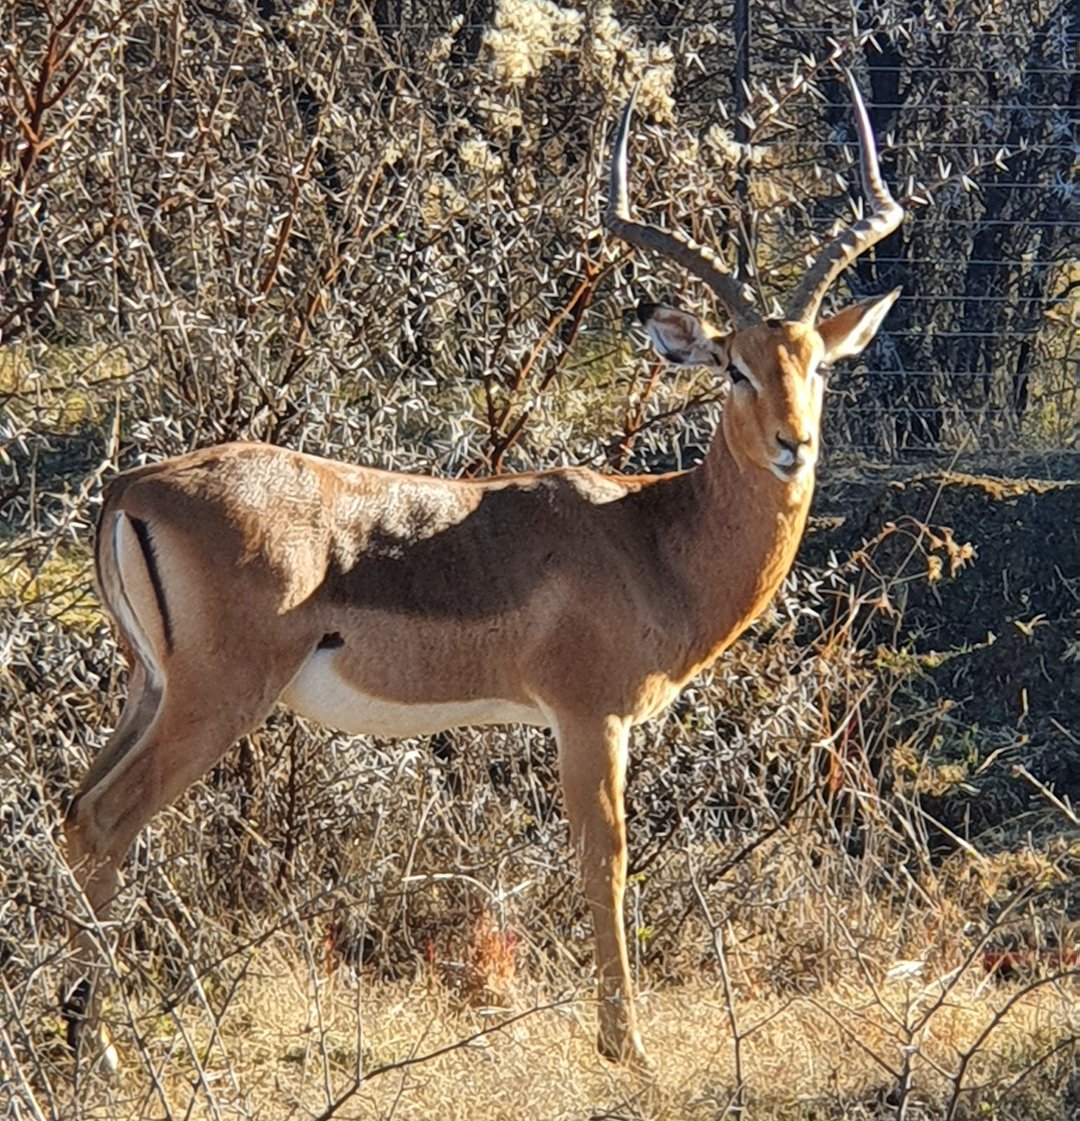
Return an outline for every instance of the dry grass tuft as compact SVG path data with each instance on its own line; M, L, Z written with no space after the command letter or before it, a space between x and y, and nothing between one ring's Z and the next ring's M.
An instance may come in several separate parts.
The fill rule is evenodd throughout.
M450 1119L569 1118L714 1118L738 1100L755 1116L773 1119L896 1117L903 1101L909 1117L1059 1120L1074 1058L1072 1049L1080 1023L1074 978L1025 987L994 984L971 969L961 979L918 976L900 966L877 984L844 980L806 996L745 997L728 1006L720 983L693 982L642 994L642 1025L656 1062L655 1079L645 1080L604 1062L592 1050L592 1010L581 992L557 999L519 990L508 1008L470 1007L444 986L418 981L387 983L322 972L298 957L293 940L278 938L249 955L241 985L204 993L165 1014L132 1008L139 1046L123 1025L117 1031L129 1061L117 1081L84 1083L78 1117L104 1121L165 1116L220 1119L317 1117ZM56 1048L47 1100L60 1108L70 1091ZM733 1046L730 1023L738 1024L739 1055Z

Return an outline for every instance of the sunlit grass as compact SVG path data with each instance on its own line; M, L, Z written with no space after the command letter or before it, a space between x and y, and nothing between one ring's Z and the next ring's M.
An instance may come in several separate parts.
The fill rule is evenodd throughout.
M1024 1079L1026 1067L1076 1030L1076 1006L1066 985L1046 985L1018 998L1018 989L967 975L923 1024L919 1021L949 980L903 973L871 985L847 979L802 996L742 997L729 1009L719 983L695 982L642 995L642 1029L655 1064L653 1078L643 1078L599 1059L591 1044L595 1011L584 993L561 999L522 986L508 1009L465 1007L429 978L392 984L351 981L343 972L327 976L282 946L260 952L238 987L183 1005L183 1033L175 1016L141 1023L141 1050L127 1053L125 1071L84 1117L138 1118L158 1116L287 1118L333 1114L351 1118L471 1119L624 1117L714 1119L736 1099L741 1074L744 1103L752 1115L773 1119L886 1117L895 1114L876 1110L896 1093L898 1071L911 1083L910 1098L925 1109L916 1116L944 1116L961 1059L980 1040L979 1053L964 1072L960 1116L1058 1120L1066 1063L1048 1063L1035 1079ZM737 1069L731 1024L741 1034Z

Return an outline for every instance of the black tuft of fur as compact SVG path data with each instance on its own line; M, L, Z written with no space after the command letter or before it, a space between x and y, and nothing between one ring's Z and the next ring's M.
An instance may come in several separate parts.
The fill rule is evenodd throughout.
M61 1016L66 1026L66 1038L69 1049L74 1053L78 1052L81 1029L86 1020L91 998L91 985L88 978L82 978L76 982L62 999L60 1008Z

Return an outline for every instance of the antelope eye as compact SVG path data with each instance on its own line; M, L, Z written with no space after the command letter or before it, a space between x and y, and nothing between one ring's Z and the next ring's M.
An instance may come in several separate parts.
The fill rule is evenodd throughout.
M732 365L727 369L733 385L748 381L749 380L736 366Z

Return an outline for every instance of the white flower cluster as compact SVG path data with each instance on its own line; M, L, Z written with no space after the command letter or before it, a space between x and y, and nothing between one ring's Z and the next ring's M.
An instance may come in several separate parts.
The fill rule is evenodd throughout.
M610 9L604 6L595 13L592 24L593 36L589 45L590 52L601 70L609 78L604 84L615 89L617 76L637 86L636 102L640 112L660 122L673 120L674 103L671 91L674 83L674 59L670 45L664 44L642 45L636 33L623 27Z
M580 43L584 19L582 12L561 7L550 0L500 0L494 16L494 27L485 34L484 43L491 57L492 66L497 78L510 82L520 81L540 73L552 58L569 55Z

